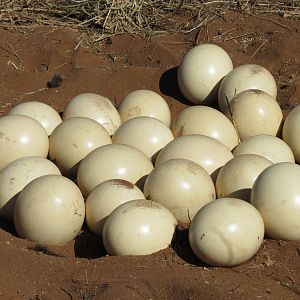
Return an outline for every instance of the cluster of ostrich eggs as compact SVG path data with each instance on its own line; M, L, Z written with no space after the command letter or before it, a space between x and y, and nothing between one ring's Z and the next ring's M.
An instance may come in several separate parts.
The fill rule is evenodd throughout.
M175 229L178 224L189 227L189 242L192 250L199 259L210 265L227 267L244 263L254 256L262 244L265 235L273 239L300 240L300 119L300 105L293 109L284 120L280 106L276 100L277 92L276 83L270 71L261 65L248 64L235 67L228 53L218 45L203 44L193 48L186 53L179 64L177 83L184 97L191 102L190 106L178 112L175 118L171 113L169 100L156 92L144 89L135 90L126 94L117 107L107 98L95 93L80 94L69 100L61 113L45 103L33 101L18 104L4 116L0 117L0 217L14 224L17 234L22 238L49 245L63 245L75 239L82 229L83 224L102 241L109 255L147 255L169 247L176 238Z

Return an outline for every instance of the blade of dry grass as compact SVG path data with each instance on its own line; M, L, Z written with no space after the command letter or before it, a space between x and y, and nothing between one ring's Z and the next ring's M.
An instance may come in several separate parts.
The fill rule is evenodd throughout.
M11 26L18 27L23 26L27 27L40 25L67 26L82 30L91 29L95 31L95 38L92 40L98 41L110 35L126 33L144 35L151 35L169 32L190 32L196 30L202 26L207 26L213 21L215 17L221 17L229 9L231 9L253 14L277 14L290 19L300 19L300 0L284 0L280 1L264 0L257 1L253 0L226 1L172 0L167 1L159 0L107 0L103 1L87 0L47 0L43 1L35 0L4 0L0 2L0 26ZM176 27L175 19L179 11L183 13L186 19L181 25Z

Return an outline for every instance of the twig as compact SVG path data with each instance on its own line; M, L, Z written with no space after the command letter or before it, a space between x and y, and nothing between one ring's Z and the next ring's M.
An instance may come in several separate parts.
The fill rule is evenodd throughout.
M264 40L263 42L256 50L251 56L252 59L256 54L264 45L267 41L268 40Z
M25 67L23 68L26 69L22 60L18 54L8 42L7 43L7 44L9 48L12 52L13 54L19 61L20 66L21 66Z
M236 28L232 28L229 30L224 32L217 35L212 38L213 40L217 40L225 36L225 39L227 35L231 32L235 30L236 30Z
M73 298L72 294L62 287L61 286L61 290L69 296L70 300L73 300Z
M230 102L227 95L225 93L225 97L228 109L230 114L230 118L238 136L238 141L240 144L241 140L239 134L238 128L234 120L233 115L234 111L235 103L236 100L235 100L237 92L235 88L234 96L231 101L232 103L232 110L231 107Z
M246 11L247 14L256 18L270 22L286 29L291 30L291 27L288 26L272 19L267 18L255 15L251 13L247 13Z
M20 70L10 59L7 63L7 65L12 65L15 69Z
M27 1L0 1L0 13L1 27L12 28L28 28L40 25L67 26L82 30L93 29L93 37L85 36L85 42L89 37L92 41L99 39L103 36L110 36L114 34L125 33L149 36L174 32L190 33L204 26L209 26L215 17L222 17L229 10L233 10L238 11L241 15L246 14L271 22L286 29L291 30L289 26L272 19L266 18L261 15L278 15L295 20L300 20L300 1L291 1L289 6L287 1L273 1L269 0L253 1L246 0L242 1L238 0L206 0L202 1L194 0L161 1L153 0L136 1L122 0L79 0L33 1L29 0ZM182 25L178 27L174 16L179 10L184 12L185 19ZM25 6L22 4L26 2Z
M48 88L41 88L35 91L23 93L22 96L27 95L29 95L41 92L47 89Z
M172 41L162 41L160 42L159 43L159 44L172 45L176 45L187 44L191 44L191 42L183 41L178 42Z
M227 95L225 93L226 104L227 102L227 107L229 111L231 118L232 120L233 118L233 113L231 109L230 103Z
M189 33L195 30L204 25L209 23L210 22L215 18L216 18L216 15L213 15L213 16L200 22L197 26L194 27L189 30L184 31L184 33Z
M14 105L11 103L7 103L0 106L0 112L1 114L5 112L7 107L11 107Z
M178 6L174 11L173 13L175 14L179 12L183 5L184 1L185 0L181 0Z
M223 41L227 41L234 40L246 37L252 36L256 34L256 32L250 32L240 35L233 37L227 38Z

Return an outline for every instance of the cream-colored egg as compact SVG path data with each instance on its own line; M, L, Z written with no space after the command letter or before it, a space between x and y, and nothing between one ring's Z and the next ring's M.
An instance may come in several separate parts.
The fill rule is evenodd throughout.
M58 175L46 175L37 178L30 182L22 191L17 198L14 213L14 221L17 233L20 237L43 244L56 245L62 245L74 239L81 229L84 221L85 213L85 207L84 200L80 191L76 184L65 177Z
M283 116L281 109L277 101L268 94L259 90L246 90L237 95L231 102L232 119L237 129L239 136L242 141L251 136L262 134L277 136L281 134L281 128Z
M219 106L222 112L229 116L230 116L230 112L229 107L231 102L233 98L243 91L251 89L261 90L267 93L276 100L277 94L277 88L275 80L271 73L266 69L260 65L250 64L245 64L235 68L229 73L226 76L223 80L220 86L218 96L218 100Z
M213 266L229 267L241 264L247 261L254 256L262 244L264 236L264 225L263 220L259 212L249 203L239 199L233 198L223 198L210 202L198 211L191 224L189 232L189 239L191 247L196 256L204 262Z
M115 144L124 144L132 146L140 150L146 154L150 159L160 150L167 144L174 139L173 135L169 127L165 124L159 120L151 117L137 117L127 121L120 126L115 133L112 138L112 142Z
M122 123L128 120L136 117L145 116L156 118L164 123L169 127L171 123L171 114L170 109L167 103L160 95L153 91L149 90L139 89L141 90L135 90L126 95L121 102L118 108Z
M51 135L49 141L49 158L56 163L64 176L71 177L77 176L76 175L78 167L82 159L93 150L101 146L112 143L111 139L106 129L101 125L92 119L80 117L74 117L63 121L59 126L57 126Z
M46 158L48 154L49 146L49 142L47 133L43 126L39 122L32 118L27 116L17 115L8 115L0 118L0 171L11 162L16 159L27 156L37 156Z
M265 157L273 163L286 162L295 162L292 150L289 147L284 141L275 136L261 134L261 135L252 136L242 142L234 149L233 154L235 156L246 154L256 154Z
M87 198L86 201L86 222L90 230L95 233L101 236L103 231L104 224L107 218L113 210L122 204L128 201L139 199L145 199L143 192L135 185L125 180L117 179L112 179L103 182L94 188Z
M288 144L293 152L295 159L298 164L300 163L300 105L297 105L287 116L283 126L282 137L284 141Z
M151 199L160 203L170 210L178 221L184 223L189 223L200 208L209 202L215 200L216 196L214 184L208 173L198 164L192 161L184 159L171 159L161 164L152 171L147 178L144 188L144 193L147 199Z
M121 120L118 111L109 99L97 94L89 93L84 93L77 96L70 100L66 106L63 113L63 120L65 120L74 117L83 117L90 118L96 121L102 125L106 129L110 135L113 135L116 130L121 124Z
M0 216L8 221L13 222L13 218L15 202L18 195L27 184L36 178L45 175L52 174L57 175L61 175L60 171L55 164L45 158L33 156L27 156L15 160L6 166L0 173Z
M203 44L194 47L185 54L179 66L177 75L179 88L185 97L192 102L196 104L209 104L217 100L218 96L218 91L219 85L223 77L229 73L234 68L230 57L224 49L216 45L210 44Z
M41 102L35 101L31 101L27 102L21 103L12 108L8 113L8 115L23 115L31 117L38 121L45 129L48 135L50 135L57 125L59 125L62 121L62 120L60 116L56 110L51 107L51 106Z
M264 221L267 235L273 239L288 240L300 240L300 175L300 166L293 163L278 163L271 166L262 172L257 179L252 189L251 196L251 204L255 206L262 216Z
M123 179L135 184L140 188L142 188L146 177L152 170L153 166L149 158L141 151L129 145L117 144L110 144L98 148L89 153L80 163L77 175L77 183L84 196L88 196L92 189L104 181L111 179Z
M233 198L238 198L249 202L252 187L259 174L268 167L272 165L272 162L264 157L254 154L246 154L237 156L225 164L220 171L217 178L216 183L216 187L217 197L220 198L228 197Z
M168 247L171 243L176 225L176 220L169 210L157 202L148 200L132 200L121 205L114 210L107 219L104 225L103 234L103 240L106 251L111 255L146 255L151 254Z
M239 140L237 133L235 128L228 118L223 114L217 110L207 106L193 106L185 109L179 114L174 123L172 127L172 131L175 137L193 134L200 134L204 135L209 136L221 142L225 145L231 150L238 144Z
M218 141L210 137L197 134L193 135L188 135L176 138L162 149L157 157L155 164L156 167L168 160L177 158L181 158L191 160L197 163L201 166L211 175L214 181L221 167L227 163L233 156L231 152L225 145Z

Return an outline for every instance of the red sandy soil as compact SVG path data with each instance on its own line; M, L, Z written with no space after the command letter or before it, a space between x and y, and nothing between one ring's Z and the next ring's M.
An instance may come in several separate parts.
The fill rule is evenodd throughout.
M300 23L275 16L253 16L232 12L219 19L199 33L166 35L147 39L125 35L115 36L93 49L78 45L81 39L81 33L67 28L52 28L48 27L27 29L17 28L5 29L0 27L0 108L2 115L19 102L35 100L50 104L59 111L63 111L66 103L75 95L85 92L94 92L110 98L117 105L127 93L135 89L150 89L159 93L167 100L174 116L189 104L180 93L176 81L176 69L184 53L193 46L195 41L216 43L226 49L231 56L235 66L247 63L261 64L271 71L278 83L278 100L286 112L300 101L299 67L300 63ZM4 299L295 299L300 297L300 242L277 241L266 239L258 253L248 262L235 268L218 268L206 266L193 255L188 245L187 230L177 230L172 247L148 256L124 257L113 257L106 255L100 239L85 228L75 241L61 247L44 247L18 237L11 224L0 221L0 295ZM63 77L62 85L57 88L47 88L47 83L57 73Z

